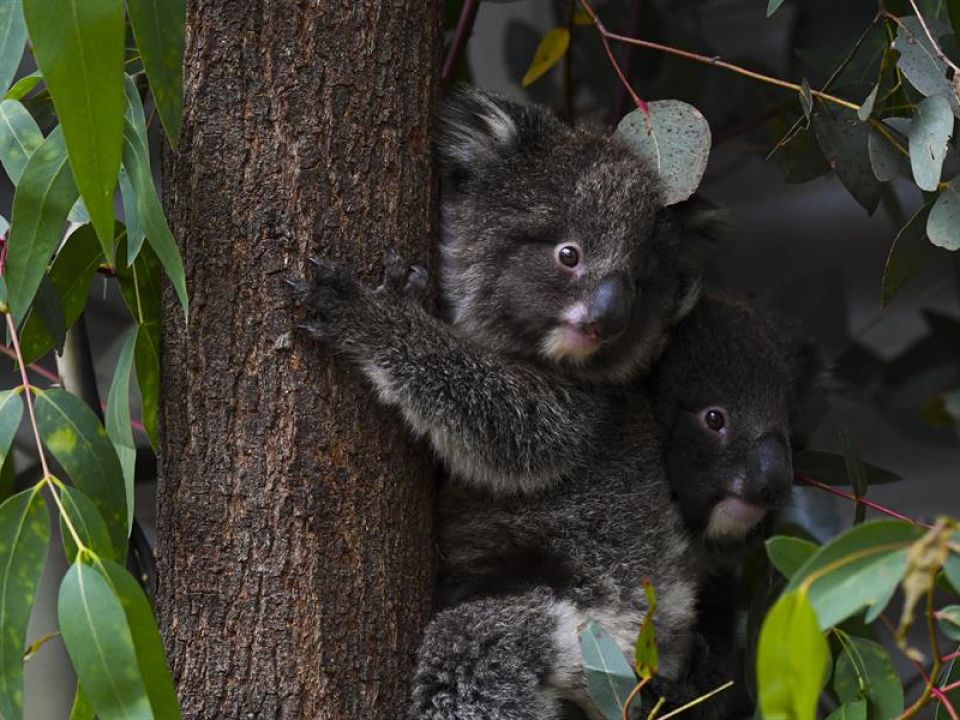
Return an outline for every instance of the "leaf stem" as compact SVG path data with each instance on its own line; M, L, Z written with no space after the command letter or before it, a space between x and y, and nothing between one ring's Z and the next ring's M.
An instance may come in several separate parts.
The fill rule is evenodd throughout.
M631 704L641 691L649 682L651 678L643 678L633 689L627 697L622 708L622 720L629 720L629 712Z
M707 693L695 699L680 707L675 709L660 717L659 720L667 720L678 715L695 706L700 704L713 696L731 687L734 685L734 681L730 680L722 685Z

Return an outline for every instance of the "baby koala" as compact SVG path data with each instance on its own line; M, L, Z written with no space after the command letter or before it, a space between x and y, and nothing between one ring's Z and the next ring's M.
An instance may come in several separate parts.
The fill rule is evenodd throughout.
M599 717L585 682L577 632L589 620L602 623L629 656L647 606L641 580L649 577L661 603L656 618L664 681L682 678L689 660L695 624L696 562L668 488L657 426L646 394L628 391L628 383L647 371L664 346L669 328L689 311L699 293L701 268L709 243L694 203L664 208L659 181L618 137L566 126L545 109L519 105L481 92L462 93L443 114L438 145L442 174L442 288L448 323L432 317L408 296L423 280L394 255L388 259L383 286L374 292L339 265L318 261L310 279L296 284L295 295L309 313L304 329L362 369L381 401L398 409L416 434L427 437L451 474L441 493L440 533L444 596L451 605L428 626L415 676L411 717L421 719L549 720L557 717L564 699Z
M786 321L767 313L745 299L711 290L703 295L694 309L671 331L669 343L646 383L662 431L664 462L671 493L699 557L698 632L714 665L727 669L729 676L740 676L743 639L737 634L738 617L746 604L741 592L744 552L770 523L766 522L786 501L794 484L792 457L823 413L827 404L821 380L826 368L816 344L798 334ZM743 696L742 690L729 693L729 697Z

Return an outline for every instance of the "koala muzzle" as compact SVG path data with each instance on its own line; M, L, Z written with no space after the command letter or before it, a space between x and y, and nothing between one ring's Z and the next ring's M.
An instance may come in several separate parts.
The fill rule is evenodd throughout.
M763 436L756 444L754 458L748 477L746 493L750 500L772 507L780 505L790 493L793 483L793 470L789 445L784 437L778 433L771 433Z
M618 276L614 276L602 280L597 287L590 300L588 313L583 326L585 331L602 340L612 340L622 335L626 328L630 313L630 307L632 300L632 293L624 279Z

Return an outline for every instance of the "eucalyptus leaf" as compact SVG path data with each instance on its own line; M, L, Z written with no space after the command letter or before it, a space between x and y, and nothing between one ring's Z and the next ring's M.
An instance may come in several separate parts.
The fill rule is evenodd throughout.
M828 644L818 625L817 616L805 594L800 592L788 592L781 596L769 611L762 627L758 643L756 674L760 709L764 718L789 718L793 720L815 720L817 703L826 677L830 656Z
M623 652L603 627L591 621L579 634L585 676L594 702L607 720L621 720L623 713L623 706L638 681Z
M165 651L151 606L137 581L122 567L116 562L102 562L102 568L123 608L132 637L139 667L153 711L153 717L157 720L179 720L180 712L174 684L166 659Z
M904 692L898 675L891 659L884 647L870 640L844 634L840 635L840 651L837 657L833 677L833 687L841 703L849 703L865 699L878 718L898 718L904 709Z
M782 4L784 0L769 0L767 10L767 17L771 16L779 9Z
M59 125L33 153L24 169L14 195L11 229L8 243L6 274L8 289L8 301L14 320L17 324L23 319L32 301L53 253L60 242L66 217L77 196L77 190L68 164L62 132Z
M918 19L912 15L899 18L897 34L893 47L901 54L897 65L915 89L925 96L941 95L947 99L954 115L960 118L960 100L952 83L948 78L949 68L934 49ZM928 24L935 38L939 39L945 32L939 23L932 21Z
M822 483L830 485L846 485L849 481L846 471L846 462L843 455L827 451L817 450L803 450L794 459L794 468L796 472L808 475ZM871 485L892 483L901 481L902 477L890 471L865 462L864 467L866 474L867 482Z
M19 66L23 55L27 33L20 0L0 0L0 90L5 91L9 88Z
M172 146L176 146L179 135L183 105L182 94L182 82L186 5L184 0L126 0L130 21L160 119Z
M58 606L59 624L63 640L85 694L100 720L128 720L132 718L153 719L153 714L136 656L133 639L122 604L108 580L94 568L80 563L74 563L64 577L60 587Z
M810 86L806 78L802 78L801 87L799 93L799 97L801 108L807 122L808 124L811 119L814 104Z
M927 98L918 105L910 127L909 140L909 148L912 172L915 182L920 189L931 192L938 189L943 163L947 153L948 144L953 132L954 118L948 101L942 95L935 95Z
M943 567L943 572L947 580L956 591L960 594L960 555L952 551Z
M28 161L34 152L45 141L40 129L30 112L17 100L7 99L0 102L0 162L12 183L17 184Z
M0 717L13 719L22 717L23 699L23 653L26 645L27 627L45 565L50 538L49 515L38 485L8 498L0 507Z
M23 416L23 407L22 392L18 387L7 390L0 391L0 469L13 460L12 445Z
M951 186L942 191L934 204L927 221L926 230L931 243L935 245L951 251L960 250L960 188L952 184Z
M93 501L108 526L113 546L118 552L118 557L125 557L121 549L127 547L127 520L126 493L120 464L115 451L103 427L93 413L80 398L62 389L36 390L35 411L41 438L75 485Z
M845 108L840 108L822 102L816 109L813 116L813 128L819 145L828 163L843 184L854 198L869 214L873 214L879 203L880 186L871 166L868 151L869 125L862 123L853 111Z
M84 226L71 233L57 255L46 276L59 295L66 329L71 328L80 316L87 302L91 281L103 259L99 241L92 226ZM53 349L58 342L39 314L31 313L24 324L20 339L21 349L26 363L31 363Z
M42 74L38 72L33 72L18 79L6 92L3 96L4 99L22 100L27 95L36 88L36 86L42 82Z
M649 115L638 109L626 115L618 125L617 133L624 138L647 165L657 172L665 188L664 203L669 206L686 200L693 194L699 185L707 166L711 144L711 135L709 126L703 115L693 106L677 100L665 100L648 103Z
M106 430L115 448L122 470L126 492L127 514L127 529L128 535L132 527L134 506L134 476L136 457L136 448L132 432L129 389L138 329L134 328L128 335L122 346L109 393L105 415Z
M868 481L866 475L866 469L855 443L849 433L842 431L840 437L845 463L845 468L849 485L853 488L854 495L857 499L864 497L868 488ZM855 513L855 524L863 523L865 517L865 506L857 502Z
M801 538L786 536L776 536L768 539L765 543L767 554L772 564L787 580L817 551L819 546L815 543Z
M950 639L956 641L960 641L960 605L951 605L943 608L937 612L937 619L941 632Z
M874 176L881 182L888 182L894 179L900 174L901 156L890 140L882 136L880 132L871 127L868 138L868 153Z
M62 351L66 333L63 304L58 292L46 274L42 278L33 302L32 315L36 315L42 322L47 329L53 339L55 347L58 353Z
M870 92L861 105L859 110L857 112L858 117L862 122L866 122L873 112L879 88L879 83L875 84Z
M843 704L827 716L827 720L867 720L867 703L863 700L857 700L855 701Z
M69 720L95 720L95 714L93 709L82 690L82 687L78 682L70 714Z
M42 72L62 126L74 178L92 219L106 257L112 257L114 218L113 197L121 161L124 98L122 84L125 36L125 20L122 0L23 0L23 8L36 62Z
M94 552L102 559L115 560L118 556L118 549L113 546L110 533L107 525L93 501L77 488L64 486L61 491L61 501L67 514L66 520L61 514L61 532L67 561L73 564L77 559L78 548L70 530L71 525L76 532L84 546ZM125 548L121 548L119 557L125 556Z
M923 535L922 529L904 522L883 520L863 523L842 534L818 550L791 578L786 592L792 592L806 586L810 602L816 610L821 628L828 629L864 608L888 598L891 587L898 585L906 573L907 565L906 553L909 546Z
M922 268L924 261L931 253L931 246L926 237L926 225L933 203L923 206L898 233L887 257L882 281L881 306L885 308L906 284Z
M570 43L570 31L566 28L554 28L546 33L540 41L530 65L522 78L521 85L527 87L541 77L560 61L566 53Z

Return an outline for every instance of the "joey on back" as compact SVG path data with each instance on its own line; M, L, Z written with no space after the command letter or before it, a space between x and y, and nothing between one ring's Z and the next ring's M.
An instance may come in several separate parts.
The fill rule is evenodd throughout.
M588 694L577 633L585 622L600 621L629 655L647 608L641 580L650 577L661 603L656 619L664 678L682 676L692 651L696 573L694 557L669 494L653 411L644 394L627 392L627 384L646 372L662 349L669 330L695 303L707 240L694 203L664 208L658 180L619 138L566 126L547 111L476 92L459 95L442 114L438 150L442 175L442 283L446 322L432 317L408 297L408 267L395 257L388 260L383 288L370 290L341 266L321 261L294 293L309 312L305 330L359 366L382 402L397 408L414 432L427 437L451 474L441 491L440 528L443 593L450 605L431 622L420 651L410 716L419 720L549 720L558 716L563 699L583 707L591 718L601 717ZM552 563L550 577L524 577L526 567Z

